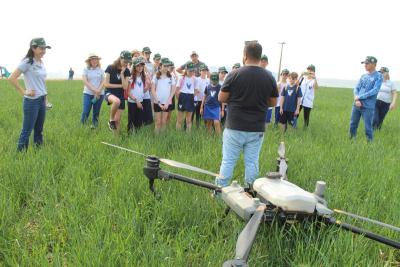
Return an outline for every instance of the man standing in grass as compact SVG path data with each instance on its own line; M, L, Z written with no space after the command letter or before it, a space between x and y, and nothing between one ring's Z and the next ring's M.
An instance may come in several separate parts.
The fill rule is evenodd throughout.
M365 127L365 131L368 141L372 141L373 137L373 123L374 111L377 95L380 89L383 79L382 74L376 71L377 58L371 56L367 56L365 60L360 64L364 64L367 72L366 74L362 75L357 85L354 89L354 103L352 108L352 112L350 122L350 138L356 137L358 125L361 117L363 117Z
M244 66L229 73L222 86L218 98L221 103L228 103L229 109L223 135L223 155L220 170L220 174L223 178L216 178L216 184L220 186L226 186L230 183L236 163L240 156L242 149L244 154L245 168L245 179L250 188L254 180L258 177L259 169L259 155L264 136L265 126L265 112L268 107L273 107L276 105L278 94L276 82L272 74L267 71L259 65L261 59L262 47L257 41L246 42L243 54L243 60Z

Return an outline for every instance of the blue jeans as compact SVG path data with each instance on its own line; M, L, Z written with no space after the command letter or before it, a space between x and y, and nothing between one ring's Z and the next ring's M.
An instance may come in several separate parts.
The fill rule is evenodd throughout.
M376 103L375 107L373 124L373 128L376 129L380 130L384 119L386 115L389 110L390 104L380 100L377 100Z
M264 134L263 132L248 132L229 129L225 129L223 133L223 146L222 150L223 154L222 161L220 168L220 174L223 178L216 178L215 183L220 186L225 186L229 185L233 174L234 168L242 150L244 154L245 168L245 179L248 184L252 184L257 177L258 179L259 167L259 154L263 142Z
M96 128L98 124L98 119L101 107L104 97L102 94L95 104L91 102L94 97L93 95L85 94L83 94L83 109L81 117L81 123L84 124L87 120L89 116L91 110L93 105L92 123Z
M43 127L45 119L46 111L46 96L42 96L36 99L24 98L23 103L23 111L24 115L23 122L23 126L18 143L17 151L27 150L29 143L29 138L33 129L34 131L34 143L38 146L43 143Z
M372 141L373 139L373 126L372 128L374 113L374 109L359 108L354 105L353 104L352 111L350 122L350 137L352 138L356 136L359 123L361 117L363 118L365 127L365 131L368 141Z

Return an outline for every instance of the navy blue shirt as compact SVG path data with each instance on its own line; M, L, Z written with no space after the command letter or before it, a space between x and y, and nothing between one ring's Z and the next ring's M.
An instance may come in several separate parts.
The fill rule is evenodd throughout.
M300 88L299 89L297 85L292 86L288 85L282 91L281 96L284 96L283 110L285 111L294 112L296 111L298 99L302 97L302 94Z
M218 84L215 86L214 86L211 84L209 84L205 89L204 95L206 96L205 105L212 107L219 107L220 105L219 101L218 100L218 95L222 85Z
M123 95L122 81L120 75L121 70L118 70L113 67L111 66L113 65L110 65L106 68L105 73L108 73L110 77L110 84L116 84L121 85L121 88L106 88L106 94L109 93L115 94L118 95ZM124 77L129 77L131 74L128 68L126 68L124 72Z

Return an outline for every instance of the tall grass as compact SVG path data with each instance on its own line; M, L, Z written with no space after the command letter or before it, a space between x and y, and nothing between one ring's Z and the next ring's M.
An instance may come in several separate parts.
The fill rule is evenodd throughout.
M220 266L225 260L233 258L236 240L245 223L231 213L219 226L225 206L211 198L209 191L174 181L166 182L156 181L156 189L163 198L158 202L149 191L147 178L143 174L144 158L104 146L100 142L105 141L143 152L173 159L218 172L221 156L221 137L207 135L204 129L194 129L190 135L176 131L171 124L166 135L154 136L152 126L143 128L139 133L131 136L126 135L126 111L123 118L123 130L120 137L113 136L106 126L110 107L104 104L102 108L99 129L93 130L79 123L82 101L82 84L78 81L49 81L49 99L54 108L47 112L44 134L45 146L35 150L31 144L27 153L16 153L16 145L22 125L22 99L6 81L0 81L1 102L0 115L0 265L5 266L89 266ZM348 129L352 98L352 90L323 88L317 92L315 107L311 113L310 127L304 131L301 118L298 130L291 130L284 136L289 160L289 180L312 192L317 179L327 181L326 195L331 208L339 208L397 225L400 221L399 111L389 112L381 131L376 133L373 143L367 143L362 123L356 140L348 140ZM390 266L399 264L400 253L391 248L331 227L317 227L301 224L288 227L272 224L261 227L250 258L250 266ZM282 138L278 129L268 127L260 158L260 177L276 167L277 147ZM361 226L398 240L400 235L379 227L356 222ZM240 160L234 172L235 179L244 182L244 160ZM164 167L169 170L212 182L211 177ZM339 217L353 223L350 219Z

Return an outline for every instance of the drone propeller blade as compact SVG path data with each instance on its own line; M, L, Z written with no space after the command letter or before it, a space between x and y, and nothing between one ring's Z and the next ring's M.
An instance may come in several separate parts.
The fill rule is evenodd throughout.
M236 246L236 259L240 259L245 261L246 263L248 258L258 230L260 224L263 218L264 213L266 206L263 204L258 207L256 211L253 215L240 234L237 241Z
M172 160L168 159L160 158L159 160L165 164L166 164L173 167L190 170L196 172L206 174L215 177L221 178L221 175L196 167L187 164ZM126 151L137 154L146 157L148 156L142 153L129 149L119 146L104 142L100 142L103 144L120 149Z
M384 223L376 220L365 217L359 215L344 211L336 209L333 210L337 213L346 215L350 217L358 219L364 221L379 225L383 227L385 227L395 231L400 232L400 228L395 226Z
M185 169L200 173L206 174L214 177L218 177L220 178L222 177L218 174L196 167L183 163L168 159L160 158L160 161L170 166L178 168Z
M148 156L144 154L140 152L139 152L129 149L119 146L104 142L100 142L103 144L113 147L126 151L137 154L142 156L146 157Z

